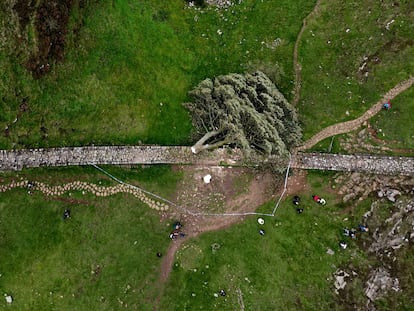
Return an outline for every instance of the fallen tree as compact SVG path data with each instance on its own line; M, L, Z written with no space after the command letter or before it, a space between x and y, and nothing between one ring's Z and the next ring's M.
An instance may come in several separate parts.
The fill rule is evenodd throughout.
M296 113L294 109L267 76L259 71L252 74L232 74L220 76L202 81L190 94L194 102L184 104L191 113L193 121L199 139L192 147L192 151L196 154L202 151L228 145L241 148L247 157L257 154L268 156L287 156L289 149L299 144L302 136Z

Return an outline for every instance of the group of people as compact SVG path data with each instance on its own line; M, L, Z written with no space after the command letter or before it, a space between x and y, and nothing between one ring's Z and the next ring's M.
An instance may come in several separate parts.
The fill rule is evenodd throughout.
M349 229L350 228L344 228L343 231L343 235L350 238L355 239L357 234L357 232L363 233L364 232L368 232L369 230L367 226L362 224L358 224L358 229L353 228ZM296 212L299 214L303 213L304 209L300 207L301 198L299 196L295 195L292 200L293 205L296 206ZM323 198L317 195L312 195L312 199L319 204L324 205L326 204L326 200ZM346 249L348 245L347 244L344 240L340 240L339 244L342 249Z
M184 237L185 235L186 234L182 232L182 224L179 222L175 222L173 226L173 232L172 230L169 236L170 238L171 239L173 240L179 237Z
M303 213L304 209L300 207L301 198L299 196L295 195L293 198L292 202L296 207L297 205L296 212L299 214ZM324 205L326 204L326 200L325 199L320 197L316 195L312 195L313 200L318 203L322 205Z
M369 229L366 225L360 224L358 226L358 230L354 228L348 229L349 228L344 228L343 231L343 235L350 238L355 239L358 231L362 233L370 231L369 230ZM342 249L346 249L347 248L347 244L346 242L342 240L339 244Z
M303 208L299 207L300 203L301 200L299 196L295 195L293 198L293 199L292 203L296 206L299 206L296 208L296 212L299 214L303 213Z

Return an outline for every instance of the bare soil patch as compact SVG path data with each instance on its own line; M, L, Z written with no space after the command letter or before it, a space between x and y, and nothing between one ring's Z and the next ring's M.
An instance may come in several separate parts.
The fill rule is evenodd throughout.
M286 196L297 195L295 194L302 192L306 192L308 189L310 192L307 182L307 171L305 170L293 170L293 171L292 175L288 178L287 189L286 193L285 194Z
M24 32L27 25L33 18L37 37L37 49L31 53L31 55L25 65L35 78L40 78L50 71L51 65L54 62L63 60L71 8L73 5L73 0L44 0L36 5L36 2L31 0L18 0L13 8L19 17L20 31Z
M182 206L194 213L232 213L236 214L241 213L254 212L259 206L280 194L282 184L281 179L265 172L259 172L246 168L235 168L202 166L198 167L190 166L177 166L173 169L184 171L184 177L177 190L175 200ZM185 238L173 240L161 263L160 284L164 283L168 279L174 260L175 253L186 240L205 232L223 229L243 220L246 216L208 216L198 215L194 216L177 209L173 214L165 214L164 218L180 220L184 225ZM204 183L202 177L208 174L212 176L210 184Z

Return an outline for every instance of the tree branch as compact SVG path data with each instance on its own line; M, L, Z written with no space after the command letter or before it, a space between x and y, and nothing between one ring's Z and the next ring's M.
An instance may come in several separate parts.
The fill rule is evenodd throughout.
M227 143L227 141L225 140L220 141L216 143L210 145L208 144L204 145L204 143L213 137L216 136L222 132L220 131L212 131L208 132L198 141L191 147L192 152L195 154L199 153L200 151L208 149L210 149L214 148L210 146L221 146Z

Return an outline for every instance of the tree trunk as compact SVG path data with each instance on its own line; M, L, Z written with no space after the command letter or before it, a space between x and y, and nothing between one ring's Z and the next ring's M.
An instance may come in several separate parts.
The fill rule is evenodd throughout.
M220 147L228 143L225 139L221 141L216 142L212 144L204 144L206 141L219 134L220 134L220 131L210 131L205 134L198 142L191 147L192 153L196 154L204 150L208 150Z

